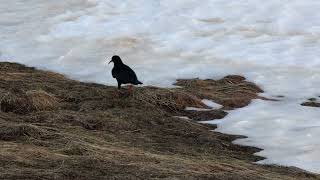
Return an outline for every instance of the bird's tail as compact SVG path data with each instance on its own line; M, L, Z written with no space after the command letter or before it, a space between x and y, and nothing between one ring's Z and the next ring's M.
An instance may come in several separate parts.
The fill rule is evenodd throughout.
M139 84L144 84L138 80L137 81L136 83Z

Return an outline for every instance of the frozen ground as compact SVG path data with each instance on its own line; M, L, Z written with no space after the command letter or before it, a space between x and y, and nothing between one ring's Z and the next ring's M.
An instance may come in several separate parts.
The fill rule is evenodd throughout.
M320 134L319 108L303 107L298 104L308 98L320 95L320 13L320 2L312 0L232 0L228 1L222 0L178 0L174 1L168 0L57 0L53 1L37 0L14 0L0 3L0 59L14 61L60 72L77 79L115 85L115 81L110 74L111 67L106 63L114 53L120 55L124 61L135 69L140 79L147 85L169 86L178 78L218 78L230 74L242 74L262 87L266 91L265 96L285 96L278 102L255 101L248 107L234 111L218 124L218 131L227 133L247 135L249 139L237 140L236 143L256 146L266 149L258 154L268 158L260 163L275 163L285 165L293 165L311 171L320 173L320 144L318 138Z

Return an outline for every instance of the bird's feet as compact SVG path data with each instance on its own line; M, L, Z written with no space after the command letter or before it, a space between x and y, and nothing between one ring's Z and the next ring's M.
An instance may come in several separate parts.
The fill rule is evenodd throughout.
M132 87L131 89L128 89L128 91L122 91L118 89L118 90L113 93L113 97L116 98L122 98L131 96L133 93Z
M123 91L120 90L122 89L116 89L118 90L113 93L113 97L117 98L128 97L132 95L133 95L133 85L129 85L128 88L128 90L123 92Z
M113 93L113 97L116 98L120 98L121 93L119 89Z
M133 85L129 85L128 90L128 94L131 95L133 94Z

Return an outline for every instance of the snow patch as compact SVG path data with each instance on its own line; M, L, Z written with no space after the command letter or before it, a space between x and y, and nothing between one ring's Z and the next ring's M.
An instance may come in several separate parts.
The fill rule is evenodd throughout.
M212 109L219 109L223 107L223 106L212 101L207 99L203 99L202 102L203 103Z

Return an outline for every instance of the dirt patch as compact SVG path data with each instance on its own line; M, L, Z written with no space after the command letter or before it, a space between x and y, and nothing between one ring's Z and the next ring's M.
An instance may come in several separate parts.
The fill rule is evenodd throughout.
M178 112L183 110L187 107L191 107L190 106L194 107L203 108L208 107L204 104L203 104L199 98L195 96L188 93L183 92L179 92L179 90L175 89L162 89L153 87L149 87L144 89L140 89L134 94L134 98L145 103L151 104L155 106L160 106L172 112Z
M221 119L225 117L228 113L222 110L213 110L209 111L185 111L182 113L180 114L186 116L196 121L207 121L217 119Z
M304 106L315 107L320 107L320 102L305 102L300 105Z
M320 107L320 101L319 103L318 98L309 98L308 101L305 102L300 105L304 106L315 107Z

